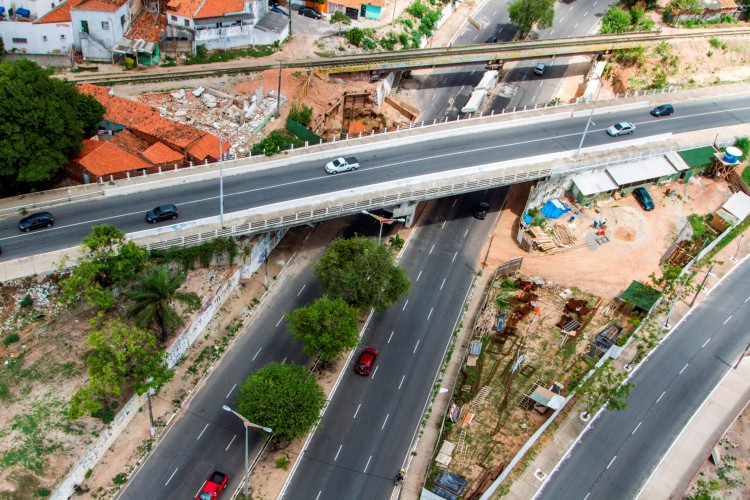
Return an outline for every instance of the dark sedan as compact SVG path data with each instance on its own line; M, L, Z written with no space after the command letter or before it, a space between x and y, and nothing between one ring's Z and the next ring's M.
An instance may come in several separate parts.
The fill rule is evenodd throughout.
M301 7L298 11L300 15L310 18L316 19L320 19L323 17L320 13L313 9L308 7Z
M652 211L655 207L654 203L650 195L646 189L642 187L639 187L633 190L633 195L645 211Z
M164 205L158 206L153 209L148 211L146 215L146 221L150 223L154 223L166 220L173 219L177 219L179 214L178 210L176 206L172 204L166 204Z
M54 218L50 212L40 212L31 214L23 218L19 222L19 229L22 231L27 232L31 230L42 228L51 228L54 224Z

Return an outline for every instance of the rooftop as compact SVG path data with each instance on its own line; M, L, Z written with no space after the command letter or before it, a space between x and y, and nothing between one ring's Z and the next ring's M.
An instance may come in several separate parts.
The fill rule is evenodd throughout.
M148 168L151 164L138 157L130 154L108 142L86 139L80 152L73 160L84 166L88 171L97 176L103 176L124 171L129 171L137 169Z
M160 142L156 142L151 146L143 151L142 154L145 158L154 164L171 163L180 163L185 159L181 153L177 152Z
M141 10L136 17L132 19L130 27L125 36L131 39L139 39L154 43L158 43L167 24L167 19L166 14L162 14Z
M129 0L84 0L74 7L76 10L89 11L110 12L114 12L116 11L125 4L127 4Z
M56 23L71 22L71 15L70 11L72 7L76 7L87 0L68 0L49 12L44 16L36 21L35 24Z

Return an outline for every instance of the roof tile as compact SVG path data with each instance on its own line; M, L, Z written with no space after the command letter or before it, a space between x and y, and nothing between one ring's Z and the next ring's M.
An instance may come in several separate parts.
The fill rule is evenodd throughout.
M169 163L179 163L184 160L184 156L180 153L172 149L160 142L158 142L142 152L142 154L146 159L154 164Z
M97 176L103 176L116 173L138 169L148 168L151 164L141 159L126 152L107 142L90 140L84 140L82 148L80 152L73 160L85 167L88 171Z
M54 23L71 22L71 15L70 11L72 7L76 7L87 0L68 0L49 12L44 16L33 23L36 24L47 24Z

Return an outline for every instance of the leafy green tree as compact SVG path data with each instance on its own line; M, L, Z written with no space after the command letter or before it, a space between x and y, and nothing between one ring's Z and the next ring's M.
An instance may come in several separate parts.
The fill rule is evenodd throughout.
M309 356L319 355L321 360L328 361L335 359L345 350L355 347L358 342L358 310L340 299L334 299L323 297L305 307L299 308L286 314L287 325L294 339L302 343L304 352Z
M626 11L619 7L614 7L607 12L602 19L601 26L601 34L612 34L625 32L629 30L631 22L631 15Z
M158 342L153 332L126 325L118 318L106 323L103 329L94 331L88 334L88 352L86 356L86 362L89 379L88 384L73 395L69 412L71 418L76 419L88 412L99 412L109 400L116 399L129 388L139 395L144 394L149 388L157 390L172 377L173 372L166 367L166 352L157 346Z
M408 292L411 285L405 271L394 262L393 255L388 246L379 244L373 240L365 237L357 237L349 239L335 239L329 249L315 265L314 274L321 282L324 293L329 296L341 298L349 304L359 309L374 307L378 312L382 312Z
M237 401L237 411L251 422L273 429L274 439L278 441L288 441L304 435L318 422L320 412L324 406L326 401L322 388L309 374L305 366L289 364L271 363L263 367L247 378L240 391Z
M289 118L299 123L304 126L308 126L310 124L312 116L312 108L303 104L299 105L295 103L290 109Z
M150 270L140 277L138 282L126 293L126 299L131 303L126 312L127 316L135 318L137 326L144 327L156 326L161 332L161 340L164 344L168 338L170 330L183 323L183 319L173 307L174 302L183 304L188 310L194 310L200 308L201 300L195 292L183 292L178 290L186 281L186 276L183 272L171 275L168 269L164 267L158 267Z
M78 260L70 275L62 280L62 302L72 306L82 298L90 305L94 305L105 310L114 307L114 301L112 288L116 286L123 287L138 273L144 269L149 259L149 251L125 240L125 233L112 225L105 224L93 227L91 234L82 239L83 254ZM58 268L62 272L67 262L63 261Z
M358 47L362 42L366 35L366 31L358 27L354 27L346 32L344 36L351 44Z
M339 32L339 36L341 33L342 25L349 26L352 21L350 17L346 15L343 11L336 10L333 14L330 19L330 24L334 24L337 25Z
M606 362L602 367L578 387L578 393L586 405L585 415L593 413L604 407L610 410L620 411L627 407L626 401L628 397L633 384L629 383L622 384L626 378L627 374L623 372L616 372L611 363Z
M65 162L80 150L84 132L95 127L103 118L104 109L93 97L80 94L73 84L62 79L50 78L51 72L26 59L0 63L0 159L0 196L47 187L62 173Z
M553 26L554 18L554 12L555 0L514 0L508 7L509 18L516 26L522 35L529 34L535 24L538 29L546 29Z

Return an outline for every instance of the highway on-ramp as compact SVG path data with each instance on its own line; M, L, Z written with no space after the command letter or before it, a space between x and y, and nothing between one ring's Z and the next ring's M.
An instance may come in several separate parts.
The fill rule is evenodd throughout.
M725 374L732 368L750 341L750 332L747 327L750 317L750 259L745 259L744 263L718 285L671 333L669 337L640 367L629 381L634 384L625 410L617 412L606 411L601 414L547 481L537 498L557 500L635 498L662 457L693 414Z

